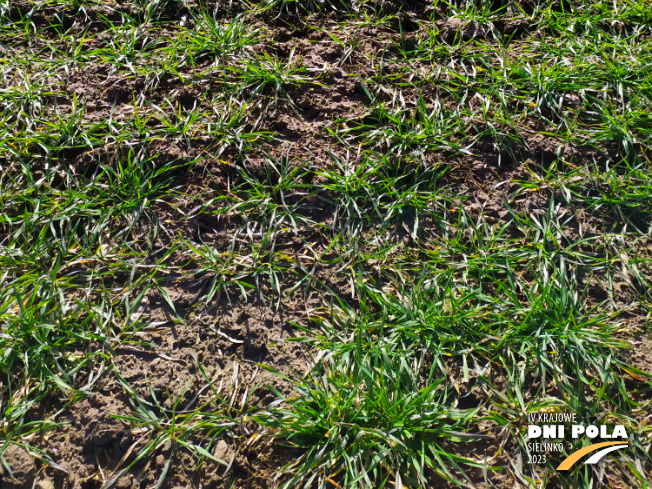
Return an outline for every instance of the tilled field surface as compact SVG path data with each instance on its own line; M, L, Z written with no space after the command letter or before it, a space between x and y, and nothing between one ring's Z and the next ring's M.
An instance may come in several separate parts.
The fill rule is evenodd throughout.
M254 0L129 2L58 0L33 2L5 0L0 5L0 488L352 488L356 487L643 488L651 485L652 308L652 11L645 0L490 1ZM554 470L569 453L602 438L566 440L563 453L548 452L538 465L526 439L529 414L572 413L584 424L626 426L629 446L598 465L578 465L566 473Z

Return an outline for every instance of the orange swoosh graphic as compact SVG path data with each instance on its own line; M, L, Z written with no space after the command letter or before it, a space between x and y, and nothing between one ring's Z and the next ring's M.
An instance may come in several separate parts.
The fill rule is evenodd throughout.
M617 441L613 442L606 442L594 444L583 448L573 453L558 466L556 470L560 471L564 470L568 470L583 456L600 448L616 445L628 445L628 442L622 441Z

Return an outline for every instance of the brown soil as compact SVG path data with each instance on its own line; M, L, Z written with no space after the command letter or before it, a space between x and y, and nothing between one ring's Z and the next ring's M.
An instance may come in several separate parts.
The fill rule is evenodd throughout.
M136 312L149 324L134 336L134 342L120 345L112 354L113 371L105 372L86 398L71 404L53 398L47 407L62 425L33 443L49 453L59 467L48 467L14 444L4 453L14 478L2 477L2 489L30 487L84 489L98 488L134 458L145 439L116 416L129 416L132 410L116 372L145 400L171 407L174 399L191 405L206 392L207 383L198 367L236 403L247 397L246 408L261 409L275 399L267 384L289 395L293 389L285 380L255 365L262 362L286 374L305 371L312 356L302 343L285 341L300 334L291 323L305 324L335 296L347 301L352 296L348 274L325 262L315 263L313 257L326 251L330 236L306 227L304 234L279 233L276 247L298 257L318 280L285 297L303 271L289 267L281 281L281 296L264 277L257 285L265 297L250 291L245 297L237 287L221 293L212 306L198 304L196 298L208 281L182 275L188 258L174 255L171 260L180 275L163 286L182 323L161 293L151 289ZM327 166L329 150L339 151L327 131L337 119L361 117L366 113L369 101L357 77L367 72L368 56L386 52L399 35L396 26L367 28L359 32L360 47L342 64L343 49L323 31L275 25L271 19L254 18L266 31L265 49L287 58L291 51L310 70L323 73L319 83L289 90L297 109L284 106L251 117L262 116L260 130L272 131L277 139L268 150L275 157L310 157L314 164ZM198 467L195 457L164 444L146 463L136 466L114 485L118 488L154 487L164 470L168 470L162 488L239 487L256 489L273 487L278 469L298 456L292 451L266 441L234 444L232 439L216 439L210 444L214 457L234 461L229 468L209 461ZM426 154L427 164L448 166L441 184L455 187L460 195L467 195L465 211L504 223L510 217L503 203L513 192L516 180L530 180L529 165L549 165L557 156L560 142L540 134L537 121L523 121L524 142L503 153L488 144L476 148L478 156L453 156L438 153ZM148 85L141 77L112 74L109 66L97 65L73 70L65 81L66 97L57 103L70 109L73 95L86 101L85 120L96 122L113 112L116 120L129 111L133 98L142 96L154 103L161 102L163 93L175 104L188 108L200 103L205 87L180 84L178 79L164 78ZM158 203L153 209L169 231L158 236L157 248L164 251L177 235L202 240L220 251L248 241L246 233L237 234L240 217L224 214L194 216L181 201L174 207ZM233 165L242 161L229 151L214 157L205 140L191 141L162 142L155 150L163 159L203 157L181 181L187 194L225 190ZM613 217L590 214L585 209L569 207L562 210L575 216L567 230L569 238L600 235ZM481 26L469 25L453 17L436 20L442 41L481 36L491 43L491 33ZM636 349L631 356L638 369L651 372L652 341L643 321L632 328ZM553 197L544 189L515 198L511 204L516 213L546 208ZM616 307L628 307L636 292L625 280L612 286ZM404 23L414 33L430 14L426 8L406 12ZM514 37L531 28L525 19L517 19L498 27ZM329 30L341 17L332 12L310 20L315 25ZM567 159L601 155L594 150L564 146ZM328 225L333 219L316 199L309 215ZM263 157L252 152L244 163L264 177ZM597 303L607 298L606 284L594 279L591 293ZM80 172L88 163L87 154L70 155L70 163ZM502 473L493 480L498 487L522 487ZM478 458L486 455L481 446L466 454ZM386 10L403 3L385 2ZM603 156L616 150L605 146ZM463 401L472 404L474 394ZM249 426L250 435L259 428Z

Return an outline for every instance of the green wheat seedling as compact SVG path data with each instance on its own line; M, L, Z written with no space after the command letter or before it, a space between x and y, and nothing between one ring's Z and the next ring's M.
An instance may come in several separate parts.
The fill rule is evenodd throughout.
M129 398L132 408L132 415L114 417L129 424L139 437L128 452L128 454L138 447L137 454L128 465L124 456L106 483L102 484L102 489L111 489L130 468L152 457L167 445L171 445L171 453L167 463L158 479L156 487L162 487L177 450L187 450L201 463L214 462L229 468L234 461L219 460L209 451L218 439L226 437L232 439L247 432L243 425L243 418L247 396L246 389L241 399L235 399L240 392L237 388L238 368L234 372L232 388L226 397L222 392L222 383L216 387L206 374L202 366L198 364L198 368L202 378L206 383L204 387L188 401L184 399L189 387L188 385L177 397L166 391L170 407L159 398L150 386L149 395L144 396L135 391L116 371L115 374Z
M392 481L414 485L427 485L429 472L451 481L464 480L463 465L480 465L448 452L441 446L447 440L466 440L467 423L473 418L474 412L455 409L445 403L449 393L438 376L429 375L427 381L419 381L419 370L425 366L423 352L407 362L399 350L383 342L368 344L361 326L356 342L337 343L307 378L298 381L295 386L299 394L298 398L286 399L282 396L283 403L257 416L258 420L293 447L300 448L305 454L284 469L291 476L282 487L314 485L324 487L333 484L349 487L377 487Z
M469 141L462 131L462 115L457 111L450 111L443 109L438 101L428 103L420 96L413 109L407 107L396 110L388 109L384 103L377 103L370 113L360 121L342 121L347 127L338 131L337 136L350 144L361 143L370 148L391 154L398 158L403 156L418 159L422 159L426 151L458 151L469 154Z
M24 271L20 275L11 264L11 257L1 256L3 265L8 265L0 281L0 352L0 369L3 379L0 385L0 417L5 442L0 447L0 457L11 443L28 443L41 431L55 428L60 425L52 419L38 419L36 409L48 394L55 392L65 400L76 400L89 393L102 370L108 355L109 330L88 302L89 292L82 300L70 296L71 292L81 288L71 279L60 275L61 262L55 257L48 272ZM51 462L47 454L34 447L33 452L45 460Z

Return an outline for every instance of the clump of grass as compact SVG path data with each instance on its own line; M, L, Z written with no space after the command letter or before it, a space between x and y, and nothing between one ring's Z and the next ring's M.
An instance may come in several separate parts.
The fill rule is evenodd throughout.
M555 386L560 396L548 399L588 416L585 408L573 402L582 386L591 385L590 378L600 379L593 392L619 410L629 402L617 373L628 366L611 354L627 345L611 336L616 326L587 308L562 267L560 272L547 277L545 269L533 270L542 280L519 294L514 284L503 286L488 296L481 287L463 284L451 270L403 287L396 284L380 290L362 283L357 283L357 310L342 303L332 311L332 320L322 323L324 333L311 341L320 350L314 367L306 377L293 379L299 397L280 397L283 402L256 418L279 437L306 454L285 469L290 475L285 487L315 484L322 488L333 482L344 487L375 487L387 484L431 485L433 474L451 481L464 482L468 470L463 466L478 467L481 461L466 459L449 450L449 441L457 444L494 436L486 423L491 404L481 403L470 409L455 408L464 398L455 385L475 379L477 387L493 393L492 379L504 374L512 401L511 419L527 414L529 405ZM456 377L451 373L453 365L462 366ZM315 332L301 328L312 337ZM596 403L588 411L596 413Z
M39 405L51 392L57 392L66 400L75 401L91 391L108 357L107 348L110 333L96 308L88 303L88 296L75 298L70 296L71 290L78 289L71 279L60 275L61 263L55 256L47 272L25 271L19 272L11 263L15 257L0 256L0 261L6 268L0 280L0 420L4 440L0 447L0 460L4 461L3 453L11 443L27 443L41 431L58 427L58 423L49 418L41 418L45 410L39 415ZM30 447L30 451L47 462L53 463L46 452Z
M436 477L455 482L468 481L464 466L482 467L481 462L455 455L446 448L446 444L482 438L468 433L471 423L479 409L457 409L450 404L452 389L429 358L427 349L406 347L387 340L380 331L367 324L361 316L336 338L329 338L327 348L320 353L321 358L306 377L294 381L299 397L287 398L278 393L281 403L256 416L257 420L290 445L303 451L301 457L283 470L290 475L282 487L327 487L332 484L343 487L383 487L389 484L417 486L431 485Z
M238 386L238 369L236 365L231 381L232 385L223 392L223 383L216 387L206 374L201 364L196 364L201 378L205 385L193 396L187 396L190 385L186 386L181 392L175 395L166 390L166 399L160 399L150 386L149 396L141 395L115 371L115 375L128 397L132 410L131 415L116 415L115 418L134 426L139 436L127 453L138 447L136 456L128 463L123 458L103 485L101 489L111 489L131 469L141 463L150 459L166 447L170 450L167 461L158 478L156 487L162 486L178 451L184 450L192 454L199 463L197 469L207 462L214 462L225 467L225 473L230 469L234 461L235 455L229 460L221 460L211 453L213 446L220 440L225 438L232 442L234 438L250 434L243 423L248 390L239 398L242 393Z
M399 92L395 110L389 109L385 103L375 101L375 96L367 90L367 94L372 98L372 110L362 118L357 120L340 121L345 128L339 130L335 135L350 144L357 142L378 151L393 155L397 158L407 157L421 160L428 151L451 151L467 153L472 143L463 130L463 115L460 111L443 108L438 100L427 102L421 95L410 107Z
M265 50L262 56L253 56L249 58L239 67L232 67L230 71L238 81L235 89L237 93L247 96L247 100L253 100L257 95L273 93L273 100L275 109L279 105L279 101L293 104L289 91L290 87L318 83L310 77L305 67L300 65L300 61L294 57L295 47L290 52L286 61L276 55L272 56Z

